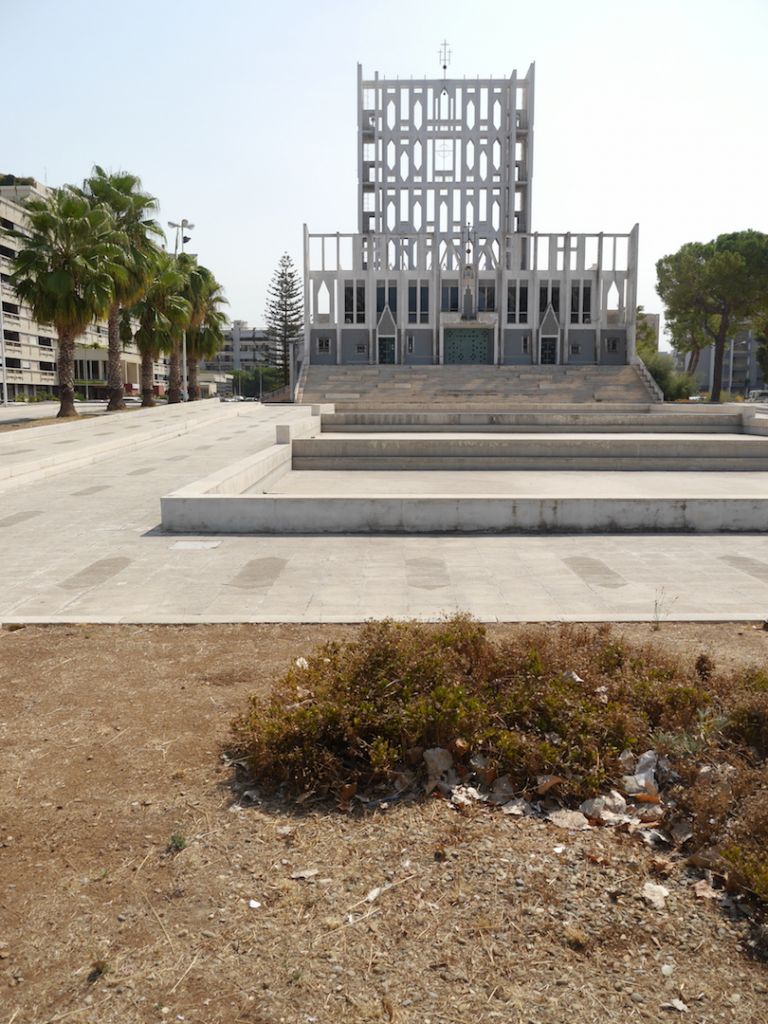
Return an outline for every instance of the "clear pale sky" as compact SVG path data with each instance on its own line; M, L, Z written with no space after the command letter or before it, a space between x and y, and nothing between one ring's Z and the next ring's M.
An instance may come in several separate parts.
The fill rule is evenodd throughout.
M356 231L356 64L389 76L439 75L438 48L444 37L452 47L451 77L505 76L536 61L533 228L540 231L626 231L640 222L640 300L648 311L661 310L654 288L656 259L690 240L707 240L722 232L752 228L768 232L768 0L552 0L527 3L442 0L324 0L269 0L121 0L0 0L0 49L4 97L0 110L0 171L37 177L51 185L82 181L93 164L136 172L162 205L162 222L187 218L196 225L190 247L224 284L232 316L261 326L266 287L283 250L300 266L302 223L317 231Z

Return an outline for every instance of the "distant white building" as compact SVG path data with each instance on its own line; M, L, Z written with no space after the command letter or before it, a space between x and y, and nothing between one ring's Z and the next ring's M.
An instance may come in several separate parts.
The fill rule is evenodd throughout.
M313 234L304 226L305 364L622 364L634 361L638 227L625 234L539 234L531 231L531 192L533 167L534 65L523 76L495 79L365 79L358 64L358 232L351 234Z
M737 329L731 338L727 341L724 353L722 387L729 392L746 396L753 390L768 389L768 381L757 358L758 350L764 341L750 325L743 325ZM701 350L693 371L695 377L700 387L704 390L711 391L713 386L714 368L714 346L709 346ZM684 353L677 358L681 368L689 371L693 362L691 353Z
M245 320L235 320L224 333L224 344L215 357L203 364L207 370L231 373L237 370L252 372L271 363L271 344L265 331L250 327Z
M52 326L35 321L29 308L20 301L10 283L16 255L20 247L19 239L4 234L0 231L0 386L5 383L10 400L26 400L58 394L58 339ZM85 398L107 398L108 335L106 322L92 323L77 341L75 356L75 392ZM24 204L30 197L45 197L52 190L30 178L14 179L9 174L7 184L0 178L0 229L16 232L27 228L27 215ZM139 395L141 355L133 342L123 345L121 360L126 395ZM168 359L162 356L154 365L154 389L156 394L164 395L168 383Z

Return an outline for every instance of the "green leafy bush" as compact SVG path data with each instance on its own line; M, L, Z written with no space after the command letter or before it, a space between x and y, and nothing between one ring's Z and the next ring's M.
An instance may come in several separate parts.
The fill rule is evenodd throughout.
M666 401L674 401L686 398L698 393L699 387L698 383L693 375L678 371L675 366L674 358L670 354L661 352L645 352L643 356L643 361L656 382L663 392Z

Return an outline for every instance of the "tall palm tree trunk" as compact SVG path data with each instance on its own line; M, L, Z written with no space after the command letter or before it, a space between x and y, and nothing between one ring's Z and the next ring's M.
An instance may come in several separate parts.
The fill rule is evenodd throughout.
M143 352L141 362L141 385L142 407L153 407L156 405L153 388L154 382L154 359L152 354L147 352Z
M197 357L188 353L188 383L189 401L196 401L201 399L200 388L198 377L198 363L199 361Z
M117 411L125 409L124 394L124 386L121 355L121 343L119 329L120 308L119 303L114 303L109 310L108 319L108 400L107 411Z
M168 404L176 404L180 403L182 399L181 384L181 360L180 347L178 341L175 341L170 351L169 368Z
M68 332L59 333L57 364L59 380L59 392L60 408L56 416L62 418L78 416L74 403L74 358L75 350L74 337Z

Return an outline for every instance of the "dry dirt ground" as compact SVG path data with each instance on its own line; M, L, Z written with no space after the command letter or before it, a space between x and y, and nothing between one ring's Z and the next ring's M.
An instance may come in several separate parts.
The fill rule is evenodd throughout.
M203 1024L325 1024L329 1022L563 1024L675 1020L761 1024L768 1020L768 967L749 955L749 924L737 911L694 895L695 878L679 859L662 880L654 872L654 853L636 838L610 831L564 832L537 820L514 820L482 807L461 814L439 799L348 817L333 809L274 806L234 798L231 767L221 757L231 718L243 708L247 693L267 687L290 662L321 640L355 635L352 626L243 625L183 627L31 627L0 633L0 1024L192 1022ZM648 625L615 627L618 632L674 648L694 658L705 650L720 664L766 662L768 634L749 626L664 624L657 633ZM641 898L642 886L650 879L671 891L664 910L655 910ZM168 852L172 835L183 850ZM495 635L518 627L491 627Z
M28 429L60 423L69 423L73 422L75 418L65 418L61 419L55 416L29 420L13 421L4 423L0 423L0 432L9 432ZM94 418L95 414L81 413L77 415L77 419L87 419Z

